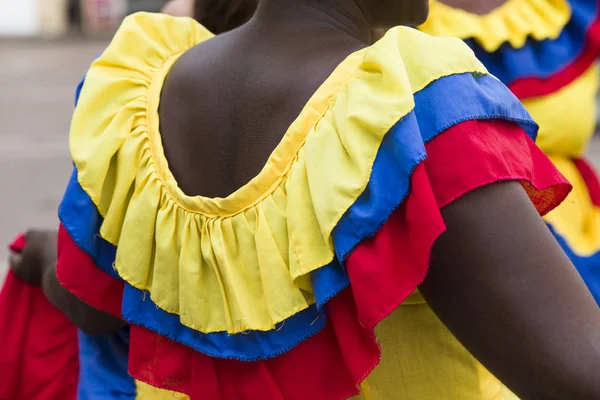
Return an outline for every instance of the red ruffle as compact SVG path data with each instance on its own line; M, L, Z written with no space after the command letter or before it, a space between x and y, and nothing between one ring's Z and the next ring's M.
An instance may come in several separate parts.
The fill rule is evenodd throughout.
M372 336L358 321L351 292L346 290L328 303L328 322L322 331L283 355L269 360L251 363L211 358L139 327L131 326L130 372L135 378L156 386L189 394L192 400L203 399L209 400L232 399L341 399L351 397L359 392L357 386L379 362L380 356L379 347Z
M582 158L574 160L575 165L579 172L582 178L585 183L592 202L595 206L600 207L600 183L595 169L591 166L587 160Z
M520 99L524 99L541 96L545 96L555 92L568 85L588 70L596 61L600 52L600 17L599 15L589 28L584 44L583 50L575 61L556 74L547 78L525 78L514 81L509 87L514 94Z
M429 180L435 194L438 207L442 208L463 195L479 187L499 181L515 180L520 181L541 216L546 214L562 202L571 190L571 186L542 151L537 146L517 125L501 120L492 121L470 121L455 126L438 137L427 145L428 158L425 163Z
M38 400L75 399L78 379L78 351L77 330L63 314L49 303L41 289L31 286L20 280L9 270L8 274L0 295L0 369L0 400ZM9 248L16 253L25 247L25 238L21 235Z
M57 277L60 284L92 307L122 319L121 306L124 288L124 283L108 275L95 265L90 256L79 248L72 239L61 223L58 234L58 248Z
M373 333L375 325L397 307L426 277L432 245L445 228L439 209L471 190L499 181L516 180L522 183L540 213L545 213L560 203L570 190L570 186L541 152L516 125L498 121L473 121L460 124L446 131L427 145L428 159L416 168L411 179L411 193L374 237L364 241L351 255L346 263L352 286L326 304L328 322L323 330L287 353L273 359L252 363L211 358L141 327L132 326L129 367L132 376L151 385L188 394L193 400L266 399L343 399L358 393L358 386L377 364L380 358L380 351ZM67 236L62 236L60 268L65 279L69 276L69 287L85 301L98 305L107 300L108 293L91 288L99 283L100 276L94 275L93 286L85 276L92 269L99 271L90 260ZM101 284L120 300L117 284ZM103 280L115 280L102 272Z

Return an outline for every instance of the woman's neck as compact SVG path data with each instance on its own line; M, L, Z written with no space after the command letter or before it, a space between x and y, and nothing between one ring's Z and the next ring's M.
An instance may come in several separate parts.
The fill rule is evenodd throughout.
M507 0L441 0L441 2L445 4L455 8L459 8L474 14L483 15L487 14L491 12L495 9L503 5Z
M325 2L317 0L261 0L252 22L254 26L269 28L270 34L280 34L291 35L296 29L305 34L315 31L323 32L328 31L345 34L367 45L371 39L371 31L368 17L360 5L358 0L334 0Z

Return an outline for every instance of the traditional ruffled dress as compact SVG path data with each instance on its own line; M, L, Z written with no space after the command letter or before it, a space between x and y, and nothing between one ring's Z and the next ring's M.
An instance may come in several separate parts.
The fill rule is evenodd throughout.
M158 112L161 88L169 70L183 52L213 36L193 20L138 13L126 19L110 46L88 71L73 118L70 143L75 168L59 211L60 219L58 276L62 284L86 303L130 322L128 370L132 377L151 386L186 394L194 400L346 399L356 395L369 399L508 399L515 398L460 345L434 315L416 290L427 274L432 245L445 228L440 209L470 191L502 180L520 181L540 214L546 214L564 199L571 188L534 143L537 126L513 94L486 70L462 41L450 38L435 38L409 28L394 28L378 43L348 56L317 90L282 138L257 177L225 198L191 197L182 192L168 166L160 139Z
M596 96L599 78L596 60L600 52L600 3L596 0L510 0L489 14L481 16L450 7L436 0L430 2L430 17L420 30L433 35L454 36L465 40L489 71L507 85L522 102L540 127L537 143L574 187L573 191L563 204L545 217L547 224L584 279L594 297L600 304L600 183L595 172L583 157L596 126Z

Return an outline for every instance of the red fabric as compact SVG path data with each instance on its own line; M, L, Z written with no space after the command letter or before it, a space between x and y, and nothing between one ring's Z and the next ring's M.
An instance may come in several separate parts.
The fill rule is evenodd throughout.
M111 277L95 266L93 260L75 244L61 223L58 234L58 248L57 277L61 285L91 306L106 313L122 318L121 309L121 303L123 295L124 283Z
M570 192L571 186L532 140L522 132L519 126L502 120L493 121L470 121L452 127L427 145L428 158L425 162L428 177L436 197L438 207L441 208L474 189L498 181L516 180L521 182L540 215L545 215L560 203Z
M548 78L526 78L520 79L510 84L509 87L514 94L520 99L524 99L551 94L559 90L572 82L580 76L590 68L597 58L600 52L600 17L597 18L590 27L587 34L582 52L575 61L556 74Z
M76 329L64 315L50 304L41 289L26 284L9 271L0 295L0 389L0 400L68 400L76 398L78 375L78 349ZM19 251L25 247L24 237L20 236L10 247L12 251Z
M471 190L502 180L517 180L522 182L540 213L545 213L562 201L571 188L541 152L516 125L508 123L471 121L456 126L443 133L427 145L428 159L416 168L411 178L411 193L373 238L366 240L351 254L346 263L352 286L326 304L328 322L322 331L281 356L269 360L252 363L211 358L141 327L131 326L129 370L133 377L155 386L188 394L192 400L284 399L343 399L358 393L358 385L380 361L380 350L373 334L375 325L401 303L425 278L429 264L430 251L436 239L445 229L439 209ZM91 304L99 304L108 297L119 297L120 289L114 284L98 282L115 280L104 273L95 275L93 282L112 291L103 293L92 289L87 273L96 268L91 260L74 244L69 236L62 235L60 268L77 268L76 272L69 276L71 287Z
M9 246L9 250L15 253L19 253L25 248L26 244L25 235L19 235Z
M597 174L595 170L589 163L587 160L581 158L579 159L575 159L574 162L581 176L585 183L592 202L595 206L600 207L600 182Z
M435 197L428 180L425 164L420 164L413 174L411 194L407 199L391 216L375 236L362 242L347 259L346 264L356 302L359 306L359 317L365 327L371 330L409 296L426 277L432 246L439 235L445 231L445 226L437 205Z

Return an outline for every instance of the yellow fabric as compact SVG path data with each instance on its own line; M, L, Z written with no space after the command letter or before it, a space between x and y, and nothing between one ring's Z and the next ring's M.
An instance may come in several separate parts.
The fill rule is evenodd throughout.
M584 154L596 127L596 96L599 78L598 67L594 65L574 81L556 92L546 96L527 99L523 103L534 119L539 124L540 128L536 144L547 154L558 154L563 156L578 157Z
M235 333L251 330L271 330L278 323L315 303L308 273L329 263L334 257L331 232L343 214L362 192L368 182L373 162L385 133L414 107L413 94L438 78L457 73L488 73L463 42L449 38L434 38L410 28L394 28L375 45L351 55L340 65L313 96L272 154L263 170L251 182L225 198L189 197L181 191L168 167L161 143L157 110L162 84L169 69L181 53L212 36L192 20L156 14L140 13L126 19L110 46L90 68L72 123L70 144L73 158L79 172L79 181L105 219L100 233L106 240L118 246L115 266L121 277L135 287L149 291L153 301L164 310L179 314L183 324L203 332L225 331Z
M156 388L140 381L136 381L136 387L137 391L136 396L136 400L189 400L189 397L186 395L174 392Z
M430 12L429 17L425 23L418 28L422 31L435 36L450 36L465 39L474 39L488 52L494 52L504 43L509 43L516 48L523 47L528 37L540 40L557 38L570 19L571 15L571 8L567 0L508 0L501 6L486 15L478 15L456 8L451 7L438 0L430 0Z
M552 226L559 235L563 237L574 253L582 257L594 255L600 248L600 210L592 202L585 182L571 159L559 156L549 156L554 164L573 186L573 189L567 198L561 205L544 217L545 221Z
M435 315L419 294L415 292L411 304L404 303L389 316L381 322L376 331L382 350L382 362L367 379L369 392L356 397L356 400L519 400L516 396L478 362L458 341Z

